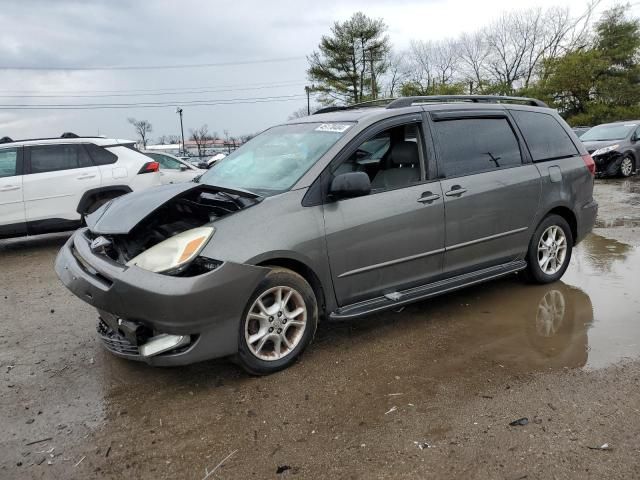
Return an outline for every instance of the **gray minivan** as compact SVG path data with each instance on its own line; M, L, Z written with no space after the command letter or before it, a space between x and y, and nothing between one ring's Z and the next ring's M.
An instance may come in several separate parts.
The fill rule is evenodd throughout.
M598 206L592 197L595 165L579 140L557 113L538 100L515 97L471 96L405 97L391 101L331 109L266 130L213 167L196 182L170 185L117 198L86 218L87 227L77 231L60 251L55 266L58 276L73 293L99 310L98 334L113 354L155 365L181 365L229 355L252 374L266 374L289 366L313 339L318 319L349 320L520 271L536 283L556 282L567 269L573 246L585 237L594 224Z

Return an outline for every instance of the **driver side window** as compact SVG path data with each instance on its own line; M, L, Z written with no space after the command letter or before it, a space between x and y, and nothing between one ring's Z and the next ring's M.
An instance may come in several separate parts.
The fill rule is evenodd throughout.
M341 174L351 172L365 172L370 178L372 193L400 188L418 183L424 178L422 165L424 164L420 138L420 128L416 122L387 129L364 141L357 148L348 158L332 170L334 177Z

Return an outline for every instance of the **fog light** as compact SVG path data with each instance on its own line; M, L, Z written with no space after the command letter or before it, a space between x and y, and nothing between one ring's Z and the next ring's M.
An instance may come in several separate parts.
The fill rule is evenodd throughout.
M183 336L177 335L161 334L150 338L143 346L142 344L139 348L140 354L144 357L150 357L185 345L190 342L190 336L188 335Z

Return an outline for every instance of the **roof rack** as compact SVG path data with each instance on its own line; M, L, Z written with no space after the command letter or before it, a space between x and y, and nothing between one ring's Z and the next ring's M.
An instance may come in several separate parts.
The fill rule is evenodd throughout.
M313 115L317 114L326 113L337 111L380 106L384 106L395 101L395 99L391 98L382 98L384 99L379 99L362 102L357 103L348 105L340 106L330 106L322 108L314 112Z
M548 108L547 104L539 100L531 98L523 97L492 95L438 95L436 96L419 96L401 97L396 99L389 103L385 108L389 109L407 107L416 103L459 102L486 103L517 103L540 107Z
M72 132L65 132L59 137L54 137L34 138L13 140L13 139L7 136L0 138L0 144L9 143L14 143L35 141L48 140L70 139L75 138L85 138L89 139L100 138L105 138L94 135L84 136L79 136Z

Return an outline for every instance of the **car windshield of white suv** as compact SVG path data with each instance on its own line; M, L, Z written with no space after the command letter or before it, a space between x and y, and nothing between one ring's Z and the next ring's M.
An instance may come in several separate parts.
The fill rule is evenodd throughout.
M627 137L637 126L636 124L620 124L618 125L602 125L594 127L589 130L580 137L580 141L604 141L621 140Z
M249 191L262 196L273 195L290 189L308 170L324 154L351 128L352 123L308 123L276 126L255 137L215 165L200 178L199 182L215 186Z

